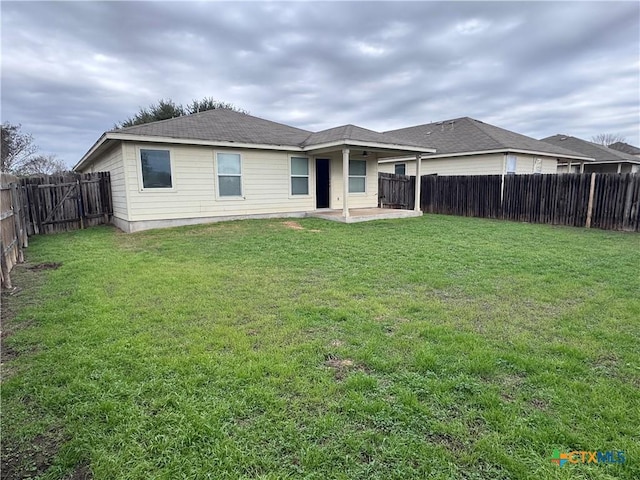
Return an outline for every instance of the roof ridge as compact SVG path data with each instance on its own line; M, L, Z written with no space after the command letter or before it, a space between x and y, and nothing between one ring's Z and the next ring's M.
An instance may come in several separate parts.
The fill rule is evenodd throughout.
M480 127L479 123L482 123L482 125L489 125L483 122L479 121L478 121L470 117L466 117L464 118L470 120L473 126L489 137L499 145L503 147L504 148L510 148L509 146L496 139L492 134L487 131L487 129ZM500 127L492 126L495 128L502 128ZM506 131L508 130L505 129L501 129ZM517 132L513 132L509 131L509 132L513 133Z
M236 113L241 114L240 112L236 112L232 109L220 108L215 108L199 112L192 113L185 115L181 115L167 119L159 120L138 124L132 125L125 127L110 130L111 132L116 131L120 131L130 129L135 127L139 127L147 125L164 123L187 117L193 117L202 115L217 110L223 110ZM248 114L242 114L246 115L252 116ZM259 118L258 116L254 118Z
M345 130L344 135L346 139L351 139L351 135L353 131L353 126L352 124L348 124L345 126Z
M472 118L467 116L462 116L464 117L460 117L442 120L434 121L417 125L413 125L405 127L385 131L380 133L388 133L403 130L426 127L429 126L438 125L450 122L455 122L467 119L475 121L475 122L484 123L484 122Z
M187 118L191 118L208 114L218 111L218 112L223 111L226 113L230 113L239 116L245 116L286 127L302 131L310 134L315 133L298 127L267 119L246 113L227 108L215 108L193 113L186 115L181 115L176 117L139 124L129 126L115 129L108 130L107 132L119 132L130 129L150 125L155 125Z

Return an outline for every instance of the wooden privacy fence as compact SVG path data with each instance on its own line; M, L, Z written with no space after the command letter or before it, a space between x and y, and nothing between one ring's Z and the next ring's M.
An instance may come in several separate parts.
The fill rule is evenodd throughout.
M20 178L5 174L1 175L2 183L0 211L2 248L2 287L11 288L11 282L9 274L14 264L22 260L22 249L28 245L28 236L36 234L46 234L73 230L110 222L110 217L113 213L110 178L109 172L96 172L98 173L78 174L71 173L60 175L26 177Z
M2 287L11 288L10 272L15 264L23 261L23 248L28 247L28 238L23 207L24 203L23 192L18 186L18 178L12 175L1 173L0 178L0 282Z
M413 209L415 202L415 177L403 175L397 175L385 173L379 173L378 184L378 201L380 207L403 209Z
M421 180L421 211L433 213L515 220L526 222L592 227L614 230L640 231L640 174L620 174L589 173L585 174L571 174L468 176L423 176ZM396 205L412 203L415 178L388 174L380 174L379 181L380 206L384 206L384 198L391 198Z
M24 192L27 202L26 209L26 222L29 235L53 233L78 229L96 225L108 223L112 210L110 178L109 171L83 174L69 174L50 176L28 177L20 178L20 185Z

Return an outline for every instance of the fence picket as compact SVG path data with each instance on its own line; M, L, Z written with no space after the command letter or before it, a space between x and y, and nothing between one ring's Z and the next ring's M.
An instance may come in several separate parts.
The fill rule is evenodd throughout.
M512 220L526 222L565 225L582 227L586 225L588 214L591 213L591 226L595 228L617 230L640 231L640 174L595 174L591 212L588 211L592 176L588 174L504 175L504 190L501 202L502 176L448 176L426 175L422 177L421 210L428 213L433 213ZM379 205L391 204L396 208L413 208L413 193L416 178L379 173L379 194L384 198L393 200L385 202L379 199Z

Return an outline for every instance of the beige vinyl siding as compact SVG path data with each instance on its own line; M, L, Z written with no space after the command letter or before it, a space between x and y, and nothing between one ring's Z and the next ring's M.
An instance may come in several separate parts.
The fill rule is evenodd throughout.
M422 175L436 174L445 176L468 175L501 175L505 168L505 156L502 152L493 154L469 155L455 157L435 158L426 158L422 160ZM517 154L516 174L530 174L534 172L535 158L542 158L542 173L556 173L557 163L555 158L535 156L531 155ZM406 163L406 175L416 175L415 160L409 159L396 162L383 163L378 166L380 172L389 173L394 173L396 163Z
M197 146L125 143L126 173L129 187L130 221L156 220L297 212L315 210L315 187L314 164L310 162L310 196L290 196L289 153L273 151L216 149L212 147ZM164 190L142 189L139 154L140 147L169 149L172 166L172 190ZM214 161L216 152L241 154L242 168L242 197L216 197L218 187Z
M349 208L367 208L376 207L378 202L378 168L377 159L372 155L367 158L352 154L350 159L359 160L366 160L366 182L365 193L350 193L348 199ZM335 209L343 209L343 168L342 153L340 152L333 155L326 156L322 158L330 158L330 208Z
M111 189L112 191L113 215L124 220L128 220L125 172L123 160L123 150L121 144L119 143L105 153L88 168L84 169L81 173L96 172L110 172Z
M534 173L535 163L535 158L540 158L542 162L542 169L540 173L545 174L552 174L557 173L557 160L554 158L531 155L520 154L516 154L517 159L516 170L516 174L530 174Z

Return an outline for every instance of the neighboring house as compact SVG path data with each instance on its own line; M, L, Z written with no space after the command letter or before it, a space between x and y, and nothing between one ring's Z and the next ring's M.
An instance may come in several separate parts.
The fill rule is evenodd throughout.
M169 226L185 225L237 218L260 217L298 217L328 209L340 209L343 221L356 221L348 209L375 208L378 204L378 161L389 157L410 156L435 152L427 143L402 139L351 125L343 126L315 133L229 110L217 109L182 117L105 132L76 165L74 171L81 172L110 171L113 200L113 224L127 232ZM422 214L417 210L404 216Z
M579 164L592 161L591 156L553 145L467 117L427 124L390 131L385 133L412 143L425 143L437 149L435 153L423 156L421 174L454 175L490 175L513 174L556 173L558 164L570 161ZM379 167L380 172L415 175L415 159L408 155L393 159L381 159Z
M640 172L640 159L631 155L605 146L580 139L572 136L558 134L542 139L542 141L555 146L573 150L587 156L593 157L596 160L587 164L582 167L575 165L563 165L559 167L559 172L581 172L620 173L631 173Z
M640 148L634 146L623 142L616 142L608 146L609 148L623 152L634 156L640 158Z

